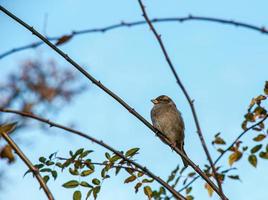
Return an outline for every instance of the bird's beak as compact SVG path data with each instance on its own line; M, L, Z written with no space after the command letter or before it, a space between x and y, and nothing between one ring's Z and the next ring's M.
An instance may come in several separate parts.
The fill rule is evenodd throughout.
M157 104L158 102L158 100L154 99L153 99L150 101L154 104Z

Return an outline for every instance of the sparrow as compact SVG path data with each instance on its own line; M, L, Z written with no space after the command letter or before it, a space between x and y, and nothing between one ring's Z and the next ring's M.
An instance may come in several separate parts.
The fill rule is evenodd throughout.
M173 147L177 147L186 155L185 151L184 150L184 122L181 114L174 103L171 98L165 95L161 95L155 99L151 100L154 105L151 111L151 119L154 127L163 133L172 144ZM183 163L186 168L188 165L187 161L182 158Z

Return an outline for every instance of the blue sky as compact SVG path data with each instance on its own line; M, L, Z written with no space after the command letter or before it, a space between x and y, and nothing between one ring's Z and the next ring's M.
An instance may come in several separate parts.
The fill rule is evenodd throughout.
M241 132L241 123L250 100L261 92L268 73L267 62L268 36L257 32L226 25L194 21L196 22L156 24L156 28L161 35L178 73L195 103L203 132L214 159L217 155L210 143L215 133L220 131L229 143ZM185 98L175 82L156 41L146 25L137 27L118 29L102 34L92 34L75 37L61 48L95 77L125 100L147 119L150 120L151 99L163 93L171 96L183 114L186 126L185 148L190 158L200 165L204 164L205 156L197 136L191 113ZM80 75L81 82L88 84L89 89L67 106L57 115L51 114L50 119L65 124L74 121L79 129L107 142L118 149L125 150L134 147L141 147L141 153L137 158L139 162L166 179L171 170L180 162L180 158L154 136L152 132L110 97L90 82ZM137 0L125 1L121 0L111 1L76 1L72 0L44 1L8 1L2 0L0 4L44 34L44 19L47 14L47 25L45 33L50 36L58 36L76 30L105 26L123 21L142 20L141 12ZM150 17L168 17L185 16L189 14L238 20L264 27L268 17L266 1L210 1L152 1L146 0L145 4ZM32 161L36 162L39 156L56 151L65 154L71 149L82 147L96 150L96 159L103 155L103 149L80 138L66 135L63 131L53 129L52 133L56 135L48 137L38 131L34 131L23 136L28 141L21 147ZM225 181L224 190L230 199L245 199L245 193L248 199L265 200L268 196L266 187L267 162L262 161L255 170L247 162L245 157L242 162L237 163L242 182ZM3 199L42 199L46 199L43 193L39 191L35 180L31 177L21 178L27 168L19 161L9 169L10 175L2 196ZM37 41L36 37L0 12L1 41L0 53L15 47ZM2 75L18 68L20 61L29 58L37 58L40 54L44 58L53 58L61 65L73 68L47 46L43 46L36 51L32 49L17 53L0 60ZM133 185L122 184L124 176L120 176L106 182L99 197L100 200L111 199L144 199L143 194L134 194ZM63 176L57 182L48 184L57 199L71 199L71 192L59 186L69 177ZM203 187L203 181L199 180L195 184L193 192L197 199L210 199ZM218 199L216 194L211 199Z

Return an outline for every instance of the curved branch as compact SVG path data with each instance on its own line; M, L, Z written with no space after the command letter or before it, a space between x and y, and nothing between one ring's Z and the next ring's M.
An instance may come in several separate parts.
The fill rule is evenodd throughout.
M178 17L158 18L154 18L149 21L152 23L159 23L174 22L178 22L199 21L203 21L216 23L232 25L236 27L241 27L255 31L265 34L268 34L268 30L264 27L261 27L254 25L242 22L217 18L200 16L188 15L189 16L182 17ZM70 35L71 36L73 37L78 35L96 33L103 33L116 29L121 28L138 26L147 24L145 20L142 21L126 22L123 21L120 23L115 24L104 27L98 28L86 29L84 30L72 31ZM0 59L17 52L22 51L27 49L36 48L45 43L42 42L36 42L29 44L9 50L1 54L0 55ZM48 37L46 38L50 41L54 41L58 40L63 36L60 36L56 37Z
M56 46L49 41L41 34L32 27L30 26L19 18L14 15L4 8L5 7L0 6L0 10L23 26L30 31L44 42L49 46L80 72L89 80L109 95L126 109L152 131L160 138L171 148L175 150L180 156L184 158L193 169L211 186L216 193L220 194L220 192L216 185L212 182L206 174L197 166L186 156L184 154L181 150L176 147L174 148L172 144L160 131L155 128L142 116L131 107L117 95L110 90L99 81L96 79L91 75L77 63L66 54L62 51Z
M172 72L177 82L177 83L185 96L190 106L192 112L198 135L206 155L212 169L213 175L217 182L219 188L220 194L219 194L223 200L227 199L224 194L222 189L221 182L218 176L210 154L206 145L202 132L199 122L196 112L193 102L180 79L170 58L168 54L164 44L161 38L161 35L158 34L152 23L151 23L147 14L144 6L141 0L138 0L140 6L144 17L147 23L154 35L157 41L158 42L163 53L168 65Z
M119 151L115 149L101 140L99 140L93 137L82 132L62 125L40 117L32 114L14 110L0 108L0 112L11 113L34 119L47 124L51 127L56 127L60 129L64 130L79 136L91 141L107 149L117 155L124 160L132 164L139 169L145 173L145 174L154 179L160 184L168 190L177 198L181 200L186 200L185 197L184 197L173 188L169 185L163 180L159 177L154 174L149 170L145 167L134 161L126 157Z
M34 166L31 162L17 145L9 136L8 134L4 132L0 132L0 133L2 136L8 143L12 148L18 155L21 159L27 166L29 169L33 174L35 176L39 183L41 188L43 189L49 200L54 200L54 198L51 192L47 186L45 182L40 174L38 169L35 167Z

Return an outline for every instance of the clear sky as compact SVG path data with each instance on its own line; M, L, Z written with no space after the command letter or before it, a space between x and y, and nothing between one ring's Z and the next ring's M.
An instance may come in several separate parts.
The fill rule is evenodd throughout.
M215 134L220 131L229 143L241 132L241 123L251 98L262 92L263 86L268 77L268 36L251 30L220 24L196 21L192 22L157 24L156 27L161 35L178 73L195 103L203 132L214 159L218 156L210 142ZM150 120L151 99L163 93L171 96L183 114L186 126L185 150L190 158L201 166L205 163L205 155L198 139L190 110L185 98L175 82L156 41L146 25L136 27L118 29L102 34L91 34L74 37L72 41L61 47L68 55L85 67L85 69L132 106L147 119ZM152 132L109 96L79 74L82 82L89 85L89 89L80 95L57 115L52 114L49 119L66 124L74 121L79 129L107 142L118 149L124 150L134 147L141 147L141 153L136 157L140 163L165 178L174 167L181 162L180 158L151 133ZM93 1L80 0L14 1L2 0L0 4L41 32L51 36L63 35L72 31L104 26L124 21L143 20L137 0ZM188 0L152 1L146 0L144 2L150 17L170 17L194 15L232 19L261 26L268 25L267 1L262 0L252 1L214 1L208 0L200 1ZM98 151L96 158L103 155L101 148L80 138L66 135L63 131L53 129L49 137L37 131L21 136L22 148L33 162L37 162L39 156L58 151L64 155L71 149L82 147ZM225 192L230 199L242 200L246 199L263 200L268 199L267 184L267 161L261 161L256 169L249 165L245 157L236 166L243 182L227 180L223 186ZM9 176L0 199L25 199L29 200L46 199L45 195L38 188L36 181L30 176L22 177L27 168L19 161L9 169ZM37 41L37 37L0 12L0 53L15 47ZM36 58L40 55L45 58L52 58L62 65L73 68L60 57L45 45L36 51L32 49L14 54L0 60L0 74L3 75L19 67L20 61L29 58ZM98 199L134 200L145 198L143 194L135 194L132 184L123 184L124 175L106 181ZM63 176L57 181L49 184L57 199L71 199L72 192L59 186L69 177ZM210 199L203 187L204 182L199 179L194 186L193 193L196 199ZM48 16L46 29L44 32L44 20ZM221 164L227 164L226 156ZM219 199L215 193L211 199Z

